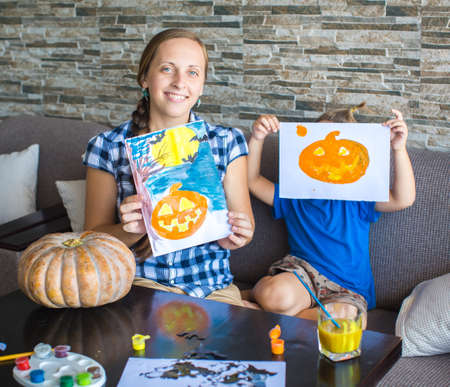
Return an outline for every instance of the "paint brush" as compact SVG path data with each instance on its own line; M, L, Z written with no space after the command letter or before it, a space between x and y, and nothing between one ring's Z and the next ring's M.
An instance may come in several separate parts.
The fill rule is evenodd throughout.
M34 351L30 351L32 352L27 352L12 354L0 356L0 362L5 361L16 359L22 357L27 357L31 356L36 352ZM52 353L54 350L55 349L51 349ZM41 350L38 352L42 352L42 347ZM45 346L46 346L46 344L42 344ZM49 345L48 347L50 347Z
M35 352L23 352L25 353L21 353L6 355L0 356L0 362L10 360L12 360L21 357L30 356Z
M293 272L306 289L316 302L319 306L325 313L330 319L337 328L340 328L340 325L334 320L330 314L318 299L310 289L307 285L295 271L293 271Z

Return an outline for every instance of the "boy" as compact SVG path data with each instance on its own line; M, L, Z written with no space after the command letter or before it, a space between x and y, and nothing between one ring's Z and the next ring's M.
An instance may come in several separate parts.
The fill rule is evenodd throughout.
M373 278L369 258L369 224L377 220L381 212L397 211L412 205L415 199L415 185L413 172L406 148L407 128L400 111L392 110L396 118L383 123L391 129L391 145L394 164L394 178L387 202L369 202L309 199L287 199L279 198L279 186L260 175L260 164L264 140L268 134L278 132L280 125L275 115L262 115L254 122L249 142L248 175L249 188L253 195L267 204L274 206L274 218L284 218L289 236L290 254L274 264L269 268L269 275L261 278L248 295L249 301L255 301L265 310L310 319L317 319L317 307L315 301L293 273L293 270L301 277L322 303L341 301L353 304L362 309L365 317L367 309L375 308L375 295ZM317 121L322 122L356 122L352 114L365 103L353 108L324 113Z

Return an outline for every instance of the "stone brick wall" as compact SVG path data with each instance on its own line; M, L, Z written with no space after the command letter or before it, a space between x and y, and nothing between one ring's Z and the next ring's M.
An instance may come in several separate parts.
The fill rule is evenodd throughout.
M169 27L182 27L195 30L207 45L210 57L209 76L199 111L206 120L247 129L260 113L275 112L282 120L311 121L326 109L357 104L365 100L370 110L358 116L364 122L381 122L387 118L392 107L403 110L410 129L409 143L413 146L448 151L450 147L449 110L450 2L440 0L204 0L119 0L0 0L0 118L21 113L40 114L101 122L113 126L129 118L140 93L135 78L141 52L153 34Z

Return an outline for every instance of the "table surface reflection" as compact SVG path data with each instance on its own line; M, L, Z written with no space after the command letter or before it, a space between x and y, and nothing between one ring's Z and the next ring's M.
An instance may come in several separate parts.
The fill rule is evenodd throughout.
M315 322L221 303L137 287L133 287L128 295L115 303L96 308L82 309L49 309L35 304L19 291L0 297L0 342L7 343L7 350L0 355L31 351L37 343L42 342L55 346L59 344L70 344L72 352L81 353L94 359L102 364L107 374L107 386L116 386L128 358L132 356L131 337L136 333L152 335L146 346L146 357L159 358L179 358L201 346L202 351L212 351L226 356L228 360L252 360L257 361L286 360L286 376L287 386L332 386L373 385L384 375L400 356L401 340L397 337L370 331L364 331L362 342L362 354L360 358L335 364L319 356ZM268 332L277 323L282 328L282 337L285 341L285 352L281 360L274 358L271 353ZM0 363L0 386L18 386L12 376L13 361ZM195 338L187 339L176 334L194 330L203 340Z

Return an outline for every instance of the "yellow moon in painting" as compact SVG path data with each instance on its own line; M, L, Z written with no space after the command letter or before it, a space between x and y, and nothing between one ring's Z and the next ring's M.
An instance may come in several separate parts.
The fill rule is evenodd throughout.
M165 167L173 167L188 162L193 162L195 159L198 153L199 142L196 133L191 129L185 126L182 126L166 130L160 137L158 137L152 144L151 150L153 159L159 164L163 165Z

